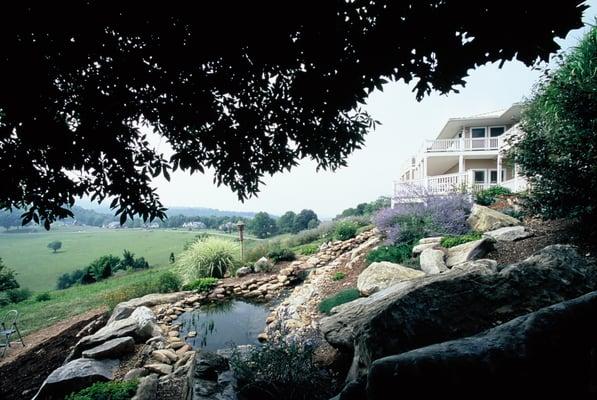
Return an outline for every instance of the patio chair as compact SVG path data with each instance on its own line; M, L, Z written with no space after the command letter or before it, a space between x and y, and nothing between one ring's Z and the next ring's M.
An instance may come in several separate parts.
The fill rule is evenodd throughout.
M0 347L4 347L2 357L4 357L6 353L8 347L10 347L11 336L16 333L20 340L23 347L25 347L25 345L17 325L18 314L19 315L17 310L11 310L6 313L4 317L0 323L0 338L4 339L6 343L0 343Z

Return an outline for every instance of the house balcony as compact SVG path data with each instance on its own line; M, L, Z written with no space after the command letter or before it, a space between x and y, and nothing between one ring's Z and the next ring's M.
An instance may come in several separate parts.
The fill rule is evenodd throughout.
M458 173L430 176L424 179L419 179L404 181L394 181L394 190L393 203L414 201L424 195L445 195L450 193L461 192L474 193L497 185L505 187L509 189L514 193L526 190L528 186L526 179L520 176L515 176L514 178L500 182L495 182L487 181L481 182L475 181L473 171L470 170L464 173Z
M434 153L457 152L461 152L490 151L499 150L502 144L502 141L500 137L487 137L483 138L464 138L446 139L426 140L421 150L421 153Z

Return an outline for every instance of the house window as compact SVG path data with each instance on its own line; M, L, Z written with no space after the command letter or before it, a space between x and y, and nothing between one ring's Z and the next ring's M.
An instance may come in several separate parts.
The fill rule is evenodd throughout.
M496 126L494 127L490 127L489 129L490 137L498 137L502 135L505 131L505 127L501 126Z
M475 170L474 169L473 174L474 183L485 183L485 170Z
M484 138L485 138L486 134L486 129L483 127L479 127L477 128L471 128L471 136L473 139Z
M494 184L497 183L497 170L490 170L490 183ZM502 169L501 174L501 180L502 182L505 181L505 169Z

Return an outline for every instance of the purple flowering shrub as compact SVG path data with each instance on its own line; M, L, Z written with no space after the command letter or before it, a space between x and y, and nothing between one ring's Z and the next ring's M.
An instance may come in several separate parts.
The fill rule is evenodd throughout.
M416 193L418 201L399 203L393 208L382 209L374 216L374 222L378 229L386 236L388 244L408 243L412 244L424 237L446 235L460 235L469 231L466 220L471 210L472 202L467 195L458 193L443 195L437 195L425 193Z

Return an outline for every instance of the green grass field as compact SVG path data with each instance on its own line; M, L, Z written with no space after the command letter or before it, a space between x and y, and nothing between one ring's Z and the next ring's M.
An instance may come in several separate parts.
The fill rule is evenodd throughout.
M138 257L143 255L152 267L167 265L170 253L178 254L182 251L185 243L201 232L223 236L236 237L235 233L231 235L208 231L169 230L161 229L155 230L133 229L112 230L96 228L81 228L81 230L64 229L52 230L48 232L22 233L0 233L0 257L4 260L4 264L18 272L17 279L21 286L36 291L51 290L55 288L57 277L66 272L70 272L87 265L100 256L110 254L121 256L124 249L131 251ZM55 255L46 245L53 240L62 241L62 247Z

